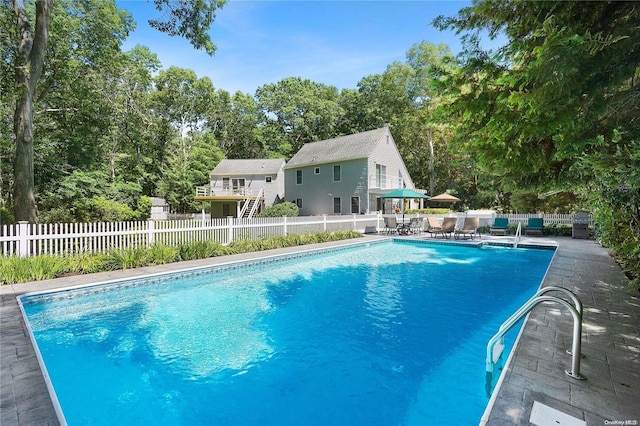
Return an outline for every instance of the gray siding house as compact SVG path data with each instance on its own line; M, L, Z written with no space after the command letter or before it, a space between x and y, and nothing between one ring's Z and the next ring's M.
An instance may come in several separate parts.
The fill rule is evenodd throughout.
M280 202L285 192L284 173L285 159L224 159L213 170L210 175L210 186L196 188L196 200L211 203L211 217L251 217L264 208Z
M394 189L406 187L413 189L414 185L389 130L386 126L379 129L364 132L306 144L288 161L285 167L285 200L298 204L301 215L368 213L378 211L391 211L391 205L395 201L378 198Z

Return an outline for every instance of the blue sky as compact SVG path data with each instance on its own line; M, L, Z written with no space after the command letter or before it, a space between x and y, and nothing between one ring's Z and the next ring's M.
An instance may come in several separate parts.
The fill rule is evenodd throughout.
M343 89L357 87L357 83L366 75L383 73L387 66L395 61L405 62L407 50L424 40L434 43L446 42L455 54L460 50L460 38L451 32L440 32L431 26L432 20L439 15L453 16L460 9L469 5L470 1L379 1L346 0L336 1L315 1L231 0L219 11L210 31L212 41L219 48L213 57L192 48L186 40L167 36L149 27L146 20L155 15L153 2L134 0L117 0L117 5L131 13L138 27L128 38L123 47L126 51L138 44L144 45L157 55L165 69L173 65L194 70L199 77L208 76L216 88L233 93L239 91L253 95L256 89L264 84L275 83L287 77L299 77Z

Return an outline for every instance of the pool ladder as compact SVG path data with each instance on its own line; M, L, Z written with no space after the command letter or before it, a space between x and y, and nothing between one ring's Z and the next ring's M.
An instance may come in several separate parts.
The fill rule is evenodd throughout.
M516 248L518 247L518 244L521 237L522 227L522 223L518 221L518 225L514 237L513 247Z
M545 302L555 302L567 308L573 317L573 338L571 350L566 351L572 355L572 361L571 370L565 370L566 374L574 379L585 380L580 374L581 340L582 326L582 303L573 292L561 287L549 286L540 289L524 304L501 325L497 333L488 341L486 354L487 392L489 394L493 376L494 367L500 358L504 349L504 335L508 332L526 315L536 306L540 303ZM556 291L564 293L570 298L573 304L559 297L544 294L552 291Z

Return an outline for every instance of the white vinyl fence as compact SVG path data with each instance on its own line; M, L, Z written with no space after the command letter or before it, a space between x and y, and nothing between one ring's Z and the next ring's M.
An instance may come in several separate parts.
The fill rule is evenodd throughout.
M353 230L364 233L376 233L384 228L383 216L379 214L368 215L344 215L240 219L231 218L203 220L183 220L86 223L42 224L29 224L24 222L14 225L0 225L0 255L26 257L47 254L60 256L84 253L102 253L112 249L147 247L154 244L177 245L199 241L213 241L223 245L239 240L256 240L268 237L320 232L324 231ZM497 215L497 217L508 217L511 222L521 222L526 223L529 217L543 217L545 225L554 224L571 224L573 215L514 215ZM480 226L487 226L491 224L495 215L491 215L481 220ZM422 216L413 214L405 215L405 219ZM459 218L465 217L465 213L456 213Z
M353 230L361 232L376 232L384 223L381 215L352 215L350 216L324 216L239 219L231 218L207 220L145 221L123 222L45 224L31 224L24 222L14 225L1 225L0 230L0 255L5 256L16 255L26 257L47 254L60 256L84 253L99 253L114 249L146 247L156 244L176 246L181 244L199 241L213 241L223 245L239 240L256 240L268 237L320 232L324 231Z

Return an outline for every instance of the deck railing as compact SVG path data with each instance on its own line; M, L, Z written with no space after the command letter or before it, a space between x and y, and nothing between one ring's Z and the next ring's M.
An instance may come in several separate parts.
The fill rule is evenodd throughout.
M379 214L328 215L314 216L240 219L236 218L208 219L194 213L192 220L178 220L88 223L34 224L23 222L13 225L0 225L0 256L16 256L26 257L47 254L61 256L82 253L101 253L113 249L150 246L156 243L171 245L207 240L226 245L237 240L250 239L327 231L350 230L361 232L377 232L384 227L383 215ZM570 224L574 215L544 215L545 226L553 224ZM540 215L499 215L499 217L508 217L511 222L526 222L529 217L540 217ZM405 215L406 221L411 217L425 217L425 215ZM457 213L461 220L465 213ZM481 221L481 226L489 224ZM492 219L486 218L485 222Z

